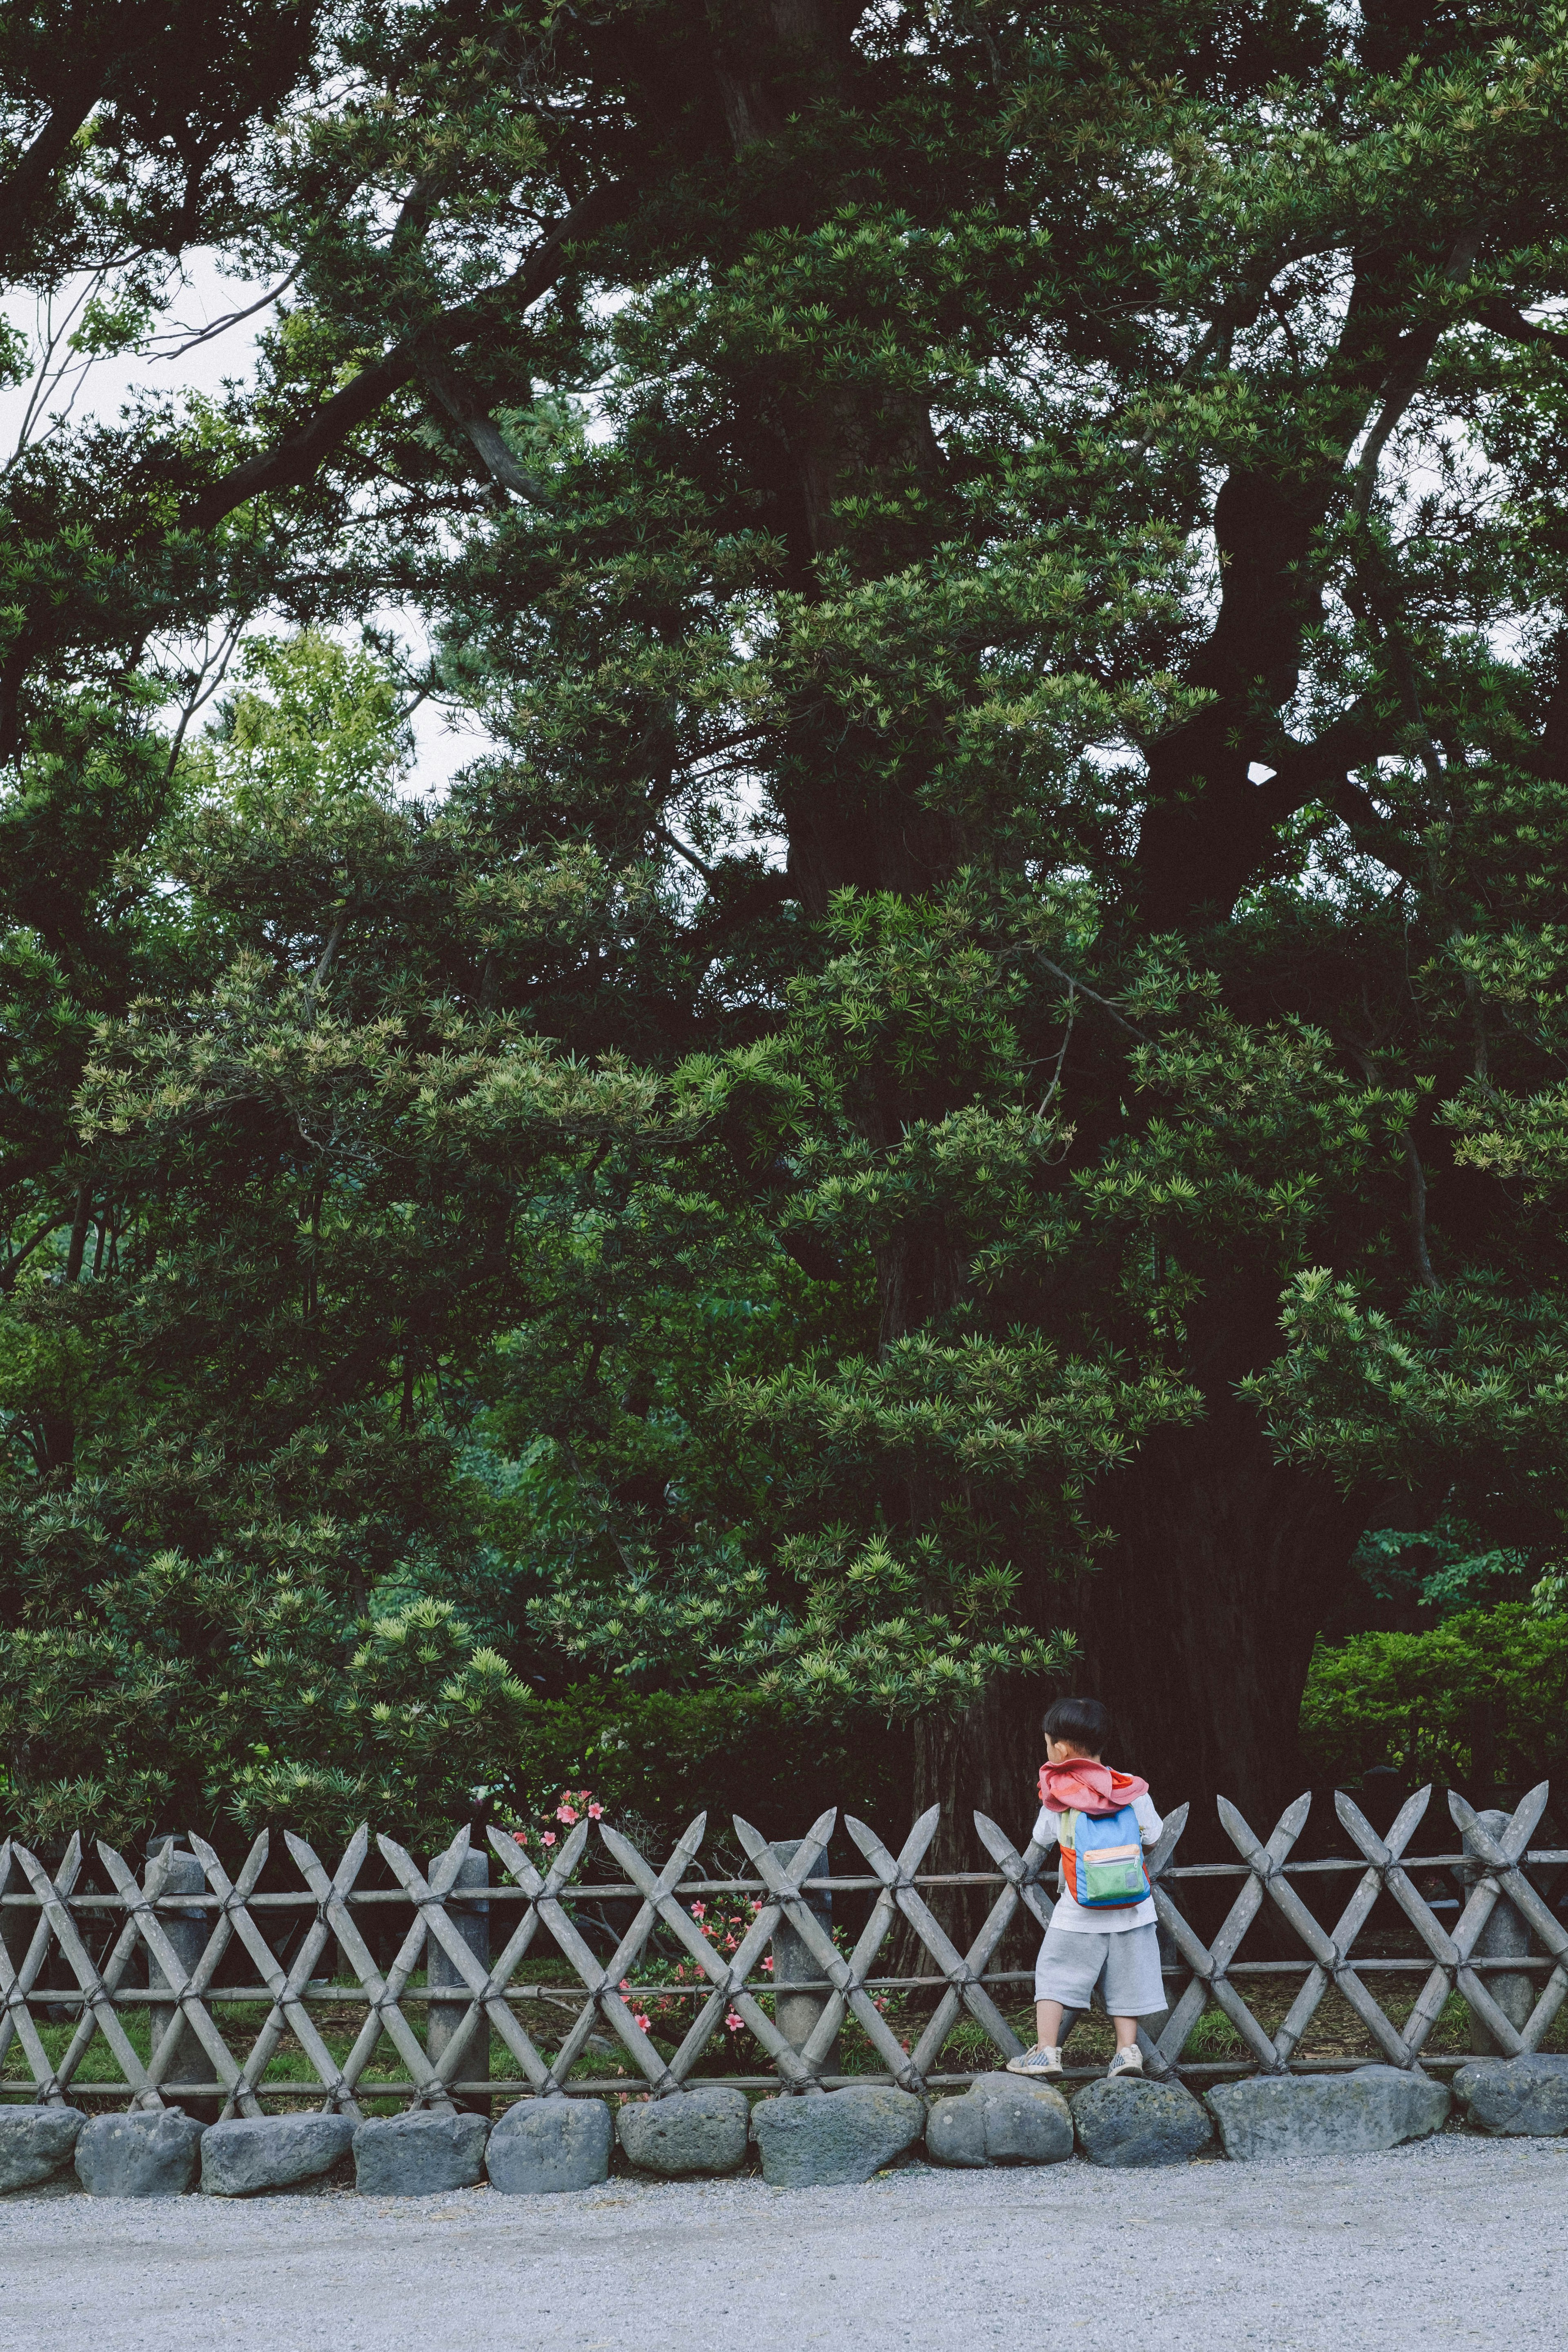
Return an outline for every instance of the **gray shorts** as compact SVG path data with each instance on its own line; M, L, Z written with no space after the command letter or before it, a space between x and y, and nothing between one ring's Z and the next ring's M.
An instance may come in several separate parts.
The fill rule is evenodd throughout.
M1099 1985L1106 2012L1112 2016L1138 2017L1154 2014L1168 2006L1162 1981L1157 1925L1152 1923L1113 1932L1049 1927L1036 1965L1036 2000L1059 2002L1067 2009L1080 2011L1089 2009L1091 1994Z

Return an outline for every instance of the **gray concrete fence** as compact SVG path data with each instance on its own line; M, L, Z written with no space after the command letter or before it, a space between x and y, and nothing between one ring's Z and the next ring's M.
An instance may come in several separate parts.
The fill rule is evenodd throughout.
M922 1815L895 1854L865 1822L844 1821L864 1869L830 1874L831 1811L799 1839L772 1843L735 1816L744 1875L703 1875L701 1817L658 1867L609 1823L576 1822L543 1874L504 1832L475 1848L466 1829L424 1865L389 1837L375 1841L393 1885L363 1887L371 1835L362 1827L331 1871L302 1838L284 1833L296 1886L261 1885L272 1852L263 1834L234 1879L205 1840L163 1841L142 1874L102 1843L89 1885L79 1839L52 1871L15 1841L0 1848L0 2188L23 2188L69 2164L94 2194L245 2193L309 2179L352 2157L360 2186L390 2194L488 2179L500 2189L573 2189L604 2178L616 2146L633 2168L678 2177L735 2170L755 2147L765 2177L784 2184L865 2178L922 2144L931 2162L971 2167L1085 2156L1116 2165L1189 2158L1217 2143L1232 2158L1394 2145L1460 2116L1487 2131L1568 2130L1568 2057L1541 2048L1568 1992L1568 1931L1551 1900L1568 1850L1531 1846L1550 1795L1544 1782L1508 1814L1447 1800L1460 1843L1452 1852L1410 1853L1432 1792L1413 1795L1383 1837L1347 1795L1335 1798L1351 1855L1293 1861L1311 1801L1299 1798L1264 1841L1225 1799L1218 1810L1237 1860L1183 1866L1175 1859L1188 1809L1173 1813L1150 1863L1171 2005L1141 2029L1142 2080L1071 2065L1064 2090L1005 2074L1021 2044L1003 2009L1027 2001L1028 1970L995 1966L1009 1933L1049 1923L1057 1856L973 1816L991 1873L922 1874L939 1813ZM1378 2060L1302 2058L1301 2046L1331 1987L1356 2012ZM937 1915L956 1886L987 1890L987 1916L961 1952ZM1246 2055L1221 2059L1187 2048L1200 2017L1220 2011ZM1263 2025L1242 1987L1283 1978L1298 1989L1282 2022ZM723 1949L692 1909L736 1897L750 1924ZM1457 1992L1470 2021L1468 2052L1431 2052L1433 2028ZM1329 1927L1301 1897L1307 1879L1343 1897ZM730 2057L738 2021L768 2072L739 2074ZM1273 1927L1265 1957L1243 1957L1244 1939L1267 1906ZM865 1918L852 1946L831 1924L836 1895ZM83 2066L107 2046L121 2079L91 2079ZM1220 1920L1206 1942L1191 1918L1199 1892ZM892 1999L914 2020L908 2047L883 2011ZM900 1975L875 1973L897 1927ZM870 2067L846 2073L847 2025ZM1384 2000L1415 1979L1396 2022Z

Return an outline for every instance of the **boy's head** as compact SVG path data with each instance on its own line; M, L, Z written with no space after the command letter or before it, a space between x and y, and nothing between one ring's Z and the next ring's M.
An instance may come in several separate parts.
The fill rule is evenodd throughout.
M1068 1696L1057 1700L1044 1716L1043 1727L1049 1762L1059 1763L1074 1756L1100 1761L1110 1730L1110 1710L1099 1700L1085 1696Z

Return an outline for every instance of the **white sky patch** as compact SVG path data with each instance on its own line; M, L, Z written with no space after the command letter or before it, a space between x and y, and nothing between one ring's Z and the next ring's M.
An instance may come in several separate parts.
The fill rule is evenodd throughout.
M9 467L25 450L93 422L112 424L138 394L162 399L191 393L220 397L226 381L245 382L256 367L258 339L274 319L289 282L253 283L222 271L214 254L197 251L187 256L171 284L169 303L142 342L122 352L93 357L72 340L80 335L87 305L95 294L112 299L113 281L85 275L47 304L16 290L0 298L0 317L29 339L36 372L26 384L0 386L0 471ZM402 786L408 794L442 798L458 771L497 746L475 716L457 707L426 699L410 715L416 756ZM411 670L424 668L425 631L416 614L389 611L376 616L380 627L408 647ZM224 687L210 670L196 690L206 697L188 730L194 735L211 721ZM205 646L179 649L195 673L203 668L204 652L224 658L221 628L214 628ZM179 721L178 705L165 714L172 733ZM261 618L257 632L270 633L279 625Z

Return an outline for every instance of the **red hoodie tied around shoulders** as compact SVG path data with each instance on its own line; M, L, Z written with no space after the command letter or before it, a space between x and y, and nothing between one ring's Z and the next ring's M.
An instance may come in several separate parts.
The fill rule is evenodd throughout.
M1046 1808L1056 1814L1072 1811L1098 1817L1110 1815L1148 1791L1148 1782L1138 1776L1121 1772L1101 1762L1073 1757L1059 1763L1044 1763L1039 1773L1039 1794Z

